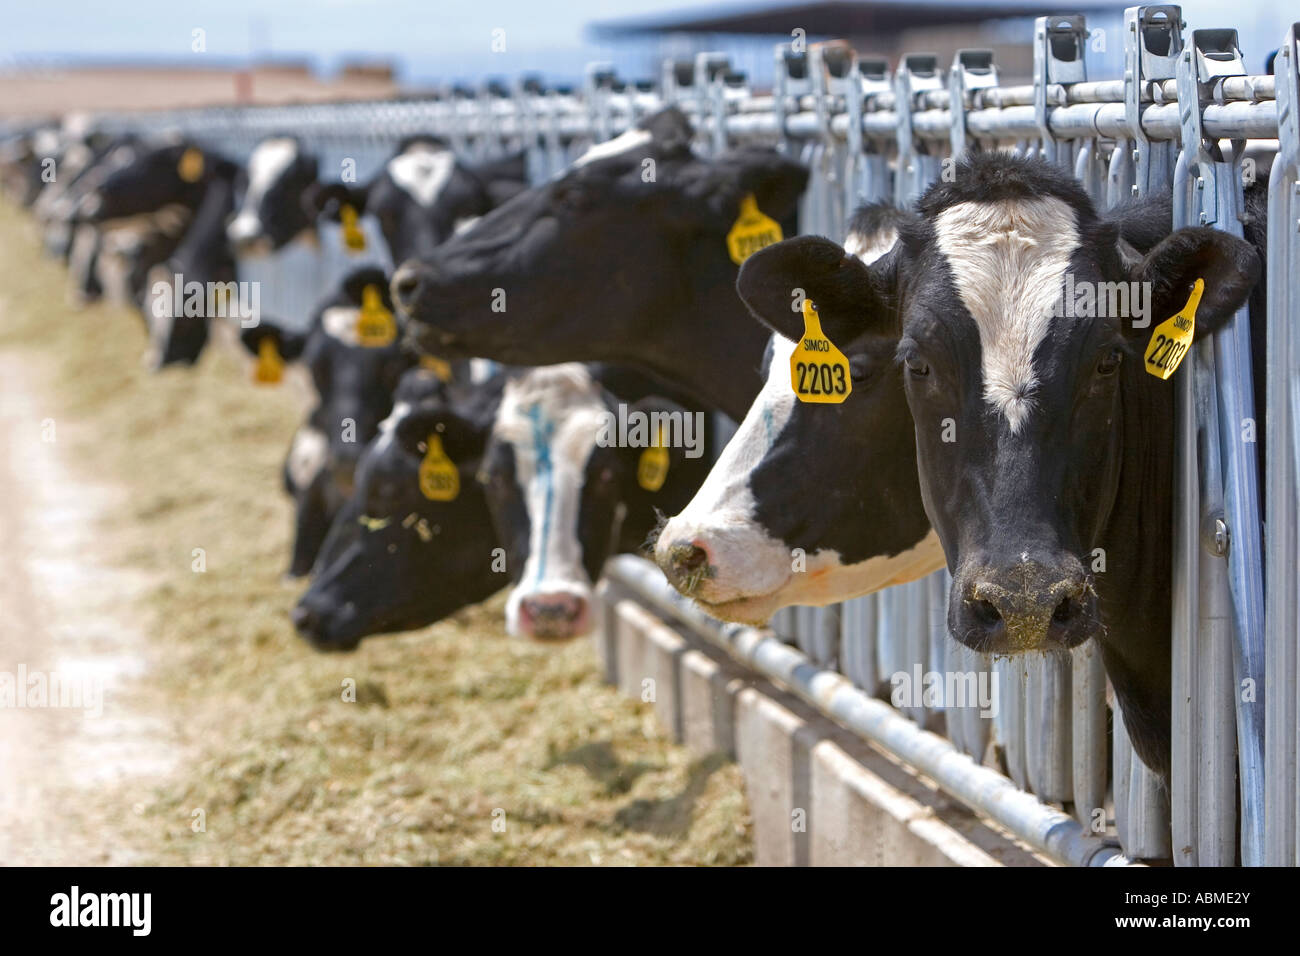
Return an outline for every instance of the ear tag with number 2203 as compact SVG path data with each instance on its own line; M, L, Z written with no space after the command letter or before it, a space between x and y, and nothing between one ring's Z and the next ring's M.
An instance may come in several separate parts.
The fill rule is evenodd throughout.
M819 316L812 301L805 297L802 306L805 330L790 358L791 380L792 387L799 402L837 404L846 400L852 389L849 362L842 352L828 339L821 329Z
M1169 379L1179 366L1190 348L1194 337L1196 312L1204 291L1204 279L1197 278L1187 301L1183 308L1173 316L1163 322L1154 329L1144 356L1144 367L1148 373L1163 380Z
M429 500L444 502L452 501L458 496L460 483L458 470L443 449L441 437L437 433L429 435L426 441L427 450L419 468L419 486L422 494Z
M779 242L784 238L780 224L759 210L755 196L748 194L741 199L738 217L733 225L726 238L729 255L736 264L741 264L753 253L769 245Z

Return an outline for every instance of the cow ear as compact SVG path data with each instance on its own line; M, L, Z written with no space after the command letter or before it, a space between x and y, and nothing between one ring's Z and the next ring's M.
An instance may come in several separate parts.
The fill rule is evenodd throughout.
M477 210L477 214L484 214L501 205L529 187L526 153L520 152L465 168L478 185L483 199Z
M274 342L280 356L286 361L293 361L301 357L308 337L304 334L285 329L265 319L261 319L257 325L249 328L242 329L240 336L241 343L248 352L255 356L259 355L262 341L268 338Z
M895 253L888 254L870 267L829 239L818 237L800 237L771 245L752 254L742 265L737 281L737 292L750 311L772 330L794 342L803 334L802 299L811 299L819 313L822 329L834 343L848 342L872 323L883 323L894 274Z
M368 186L352 186L340 183L322 183L316 182L307 187L303 194L303 202L309 218L320 218L333 222L339 222L341 218L341 211L344 205L351 205L360 216L364 212L368 194Z
M1150 321L1160 323L1181 311L1187 304L1196 280L1201 279L1204 283L1200 302L1196 312L1196 338L1217 331L1245 304L1261 273L1260 259L1255 249L1245 240L1208 227L1188 227L1176 231L1153 248L1129 273L1137 280L1149 284ZM1147 325L1136 335L1147 336Z
M425 402L400 418L396 425L396 439L407 451L416 456L423 456L427 451L427 438L433 434L440 436L444 453L462 471L462 487L476 472L488 439L489 429L463 416L440 399Z
M742 200L752 195L760 212L780 223L785 231L793 232L796 225L797 205L808 181L808 169L769 148L746 147L729 151L712 161L703 164L703 169L688 181L686 187L687 196L709 212L712 219L724 228L728 228L740 216Z

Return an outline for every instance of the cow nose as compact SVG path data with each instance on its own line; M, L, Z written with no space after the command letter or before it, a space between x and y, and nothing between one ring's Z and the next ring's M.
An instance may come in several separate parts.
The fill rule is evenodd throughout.
M1095 619L1095 598L1081 563L1070 554L1053 561L1021 560L1005 566L982 566L955 579L949 617L954 637L971 648L998 653L1014 653L1042 648L1050 643L1071 647L1089 637L1089 626Z
M520 603L520 621L522 629L527 635L539 640L566 640L579 636L585 632L589 616L587 601L579 595L566 593L543 594L526 596Z
M391 292L395 303L401 308L409 311L419 300L424 287L424 283L427 272L426 268L417 262L407 262L398 268L391 283Z
M673 543L666 549L656 555L659 564L669 581L678 591L688 596L692 595L702 579L708 575L712 563L710 553L704 545L697 540L690 541L680 540Z
M320 637L322 621L322 615L312 607L300 603L293 608L290 614L292 624L297 632L311 643L316 644Z

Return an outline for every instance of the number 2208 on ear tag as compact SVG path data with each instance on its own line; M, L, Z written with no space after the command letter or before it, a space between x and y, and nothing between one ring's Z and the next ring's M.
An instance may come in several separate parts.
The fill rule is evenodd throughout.
M800 402L838 404L846 400L852 389L849 362L842 352L828 339L821 329L819 316L811 300L805 299L803 303L804 332L790 358L791 382L796 396Z

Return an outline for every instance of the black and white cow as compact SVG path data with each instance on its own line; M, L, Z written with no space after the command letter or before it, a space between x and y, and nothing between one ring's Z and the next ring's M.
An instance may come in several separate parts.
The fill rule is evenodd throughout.
M869 266L825 240L799 239L761 251L747 267L777 277L759 311L773 317L788 308L791 276L819 304L824 327L896 341L916 433L920 490L953 574L947 622L954 637L971 648L997 654L1068 648L1095 637L1135 749L1147 766L1167 776L1170 764L1170 618L1174 409L1173 384L1147 373L1144 355L1156 327L1186 306L1195 279L1205 280L1194 329L1198 337L1215 331L1248 299L1260 273L1260 257L1250 243L1205 227L1170 231L1169 202L1130 205L1103 219L1070 174L1043 162L984 154L958 164L953 182L936 184L921 199L922 224L905 230L894 252ZM1167 234L1143 255L1127 239L1150 231L1154 222ZM1063 291L1093 289L1093 307L1065 306Z
M433 372L418 368L409 370L398 385L393 410L365 452L356 471L356 491L342 507L321 549L312 583L290 615L298 632L318 650L352 651L365 636L425 627L468 605L488 598L508 582L495 550L499 547L483 487L476 478L500 402L504 377L500 373L481 383L459 382L444 384ZM458 470L457 494L429 496L420 472L436 435L444 457Z
M395 300L411 316L419 347L443 356L482 357L520 366L579 360L631 364L686 389L700 401L740 420L757 391L766 336L738 301L734 288L737 271L726 242L746 196L753 195L761 212L789 227L807 178L807 170L770 149L742 148L708 160L691 152L692 129L682 113L671 108L647 118L635 129L590 151L557 179L518 195L451 238L418 264L407 263L393 278Z
M823 329L849 360L853 391L841 405L798 402L791 385L790 358L804 327L798 301L788 297L799 278L744 265L737 286L743 301L767 305L774 292L788 296L785 312L764 320L774 329L766 359L766 383L692 502L663 527L655 547L655 559L671 583L717 617L761 626L783 606L831 604L917 578L943 567L943 551L924 511L915 466L915 439L893 341L823 319ZM892 249L901 227L914 217L882 204L861 208L851 220L844 249L867 265ZM828 271L841 268L842 251L817 264Z
M297 137L277 134L260 141L250 155L246 166L247 184L236 214L227 226L227 235L237 255L254 255L279 250L307 234L314 235L316 212L312 202L317 186L318 161L316 155L305 150Z
M643 550L660 513L676 511L688 500L708 472L704 431L705 413L692 404L683 405L657 394L664 387L628 370L568 363L521 372L507 383L483 467L493 519L505 548L514 587L506 606L508 633L543 640L565 640L590 631L592 588L610 554Z
M440 242L527 187L526 157L523 152L473 166L461 162L442 139L422 134L404 139L380 172L363 187L338 183L322 184L313 201L330 220L338 220L346 205L358 216L367 215L375 218L386 242L391 262L398 264L415 257L431 255Z
M295 539L288 573L293 577L308 574L335 515L352 491L355 468L366 444L378 433L380 423L392 411L394 390L403 373L417 362L414 354L403 346L401 317L394 314L383 270L366 268L348 275L337 293L319 306L307 333L292 332L266 319L240 333L242 342L251 353L259 356L265 339L271 340L283 361L300 361L310 373L318 401L294 436L284 467L284 485L296 502Z

